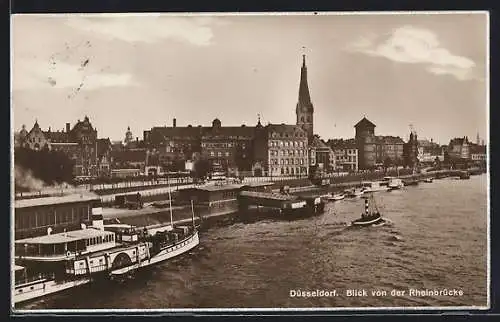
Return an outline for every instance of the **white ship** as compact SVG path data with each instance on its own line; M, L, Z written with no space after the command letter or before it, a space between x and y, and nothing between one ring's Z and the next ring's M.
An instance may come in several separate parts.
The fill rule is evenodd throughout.
M37 237L15 240L15 255L14 276L12 291L12 297L14 304L30 300L92 282L97 279L124 275L146 266L161 262L189 251L199 244L198 232L194 224L194 211L193 215L193 227L177 227L170 225L163 227L142 230L129 225L104 225L101 207L92 208L92 227L86 227L82 224L82 229L62 233L52 234L49 227L47 235Z

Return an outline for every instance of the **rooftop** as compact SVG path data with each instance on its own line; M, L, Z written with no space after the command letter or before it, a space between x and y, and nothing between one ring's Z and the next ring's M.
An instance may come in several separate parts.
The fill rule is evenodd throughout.
M224 185L209 185L199 186L193 189L207 191L219 191L230 190L239 189L246 185L240 184L228 184Z
M261 192L243 191L242 193L241 191L241 196L252 197L256 198L272 200L289 201L296 200L298 196L287 195L276 193Z
M64 243L91 238L102 236L110 235L114 233L108 231L104 231L92 228L88 228L84 229L72 231L54 234L41 236L32 238L21 239L14 242L17 244L53 244Z
M360 127L367 128L365 127L372 128L376 127L376 125L370 121L365 117L362 118L355 126L356 128Z
M75 194L71 194L59 196L53 196L38 198L27 199L23 199L15 200L15 209L22 208L41 206L45 206L57 204L74 203L79 202L96 201L100 201L100 197L92 193L86 192L87 193Z

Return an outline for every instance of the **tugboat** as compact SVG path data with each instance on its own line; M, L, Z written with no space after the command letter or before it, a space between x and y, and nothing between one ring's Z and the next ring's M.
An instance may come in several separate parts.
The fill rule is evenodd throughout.
M365 211L361 214L361 218L352 221L352 226L380 226L385 224L385 220L382 218L380 213L374 201L373 194L369 197L364 197L365 201ZM371 208L369 200L370 198L373 202L373 206Z

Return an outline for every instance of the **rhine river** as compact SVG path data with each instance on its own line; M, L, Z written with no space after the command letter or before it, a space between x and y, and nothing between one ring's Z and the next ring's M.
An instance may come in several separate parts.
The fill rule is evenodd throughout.
M350 228L346 224L359 217L363 207L363 200L346 200L328 204L324 214L316 217L293 221L265 220L252 223L239 223L210 229L202 233L200 246L189 254L151 268L123 284L89 285L29 303L24 309L110 309L215 308L394 307L487 306L487 174L465 180L444 179L405 188L400 191L376 192L376 199L383 216L391 221L384 227ZM336 290L338 296L322 297L291 297L291 291ZM421 290L462 291L462 295L442 295L412 296L408 294L410 288ZM347 296L347 289L365 290L369 296L355 297ZM386 290L387 296L371 296L371 290ZM404 295L390 295L392 290L406 291Z

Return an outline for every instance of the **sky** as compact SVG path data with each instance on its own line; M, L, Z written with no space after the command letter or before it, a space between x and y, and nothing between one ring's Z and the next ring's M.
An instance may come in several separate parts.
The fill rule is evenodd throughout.
M447 145L451 138L467 136L475 142L477 134L487 142L488 93L487 48L488 18L485 13L453 14L320 14L238 15L107 14L14 15L11 20L12 125L17 132L24 123L29 132L36 119L43 129L62 130L67 122L73 125L87 115L101 137L123 141L128 125L136 137L142 138L143 131L155 126L171 126L173 117L177 119L177 126L210 125L214 118L219 118L224 126L255 125L260 114L262 123L295 123L295 107L297 102L302 54L306 55L310 93L314 107L314 132L324 139L354 137L354 125L365 116L376 125L375 134L408 137L411 127L422 137Z

